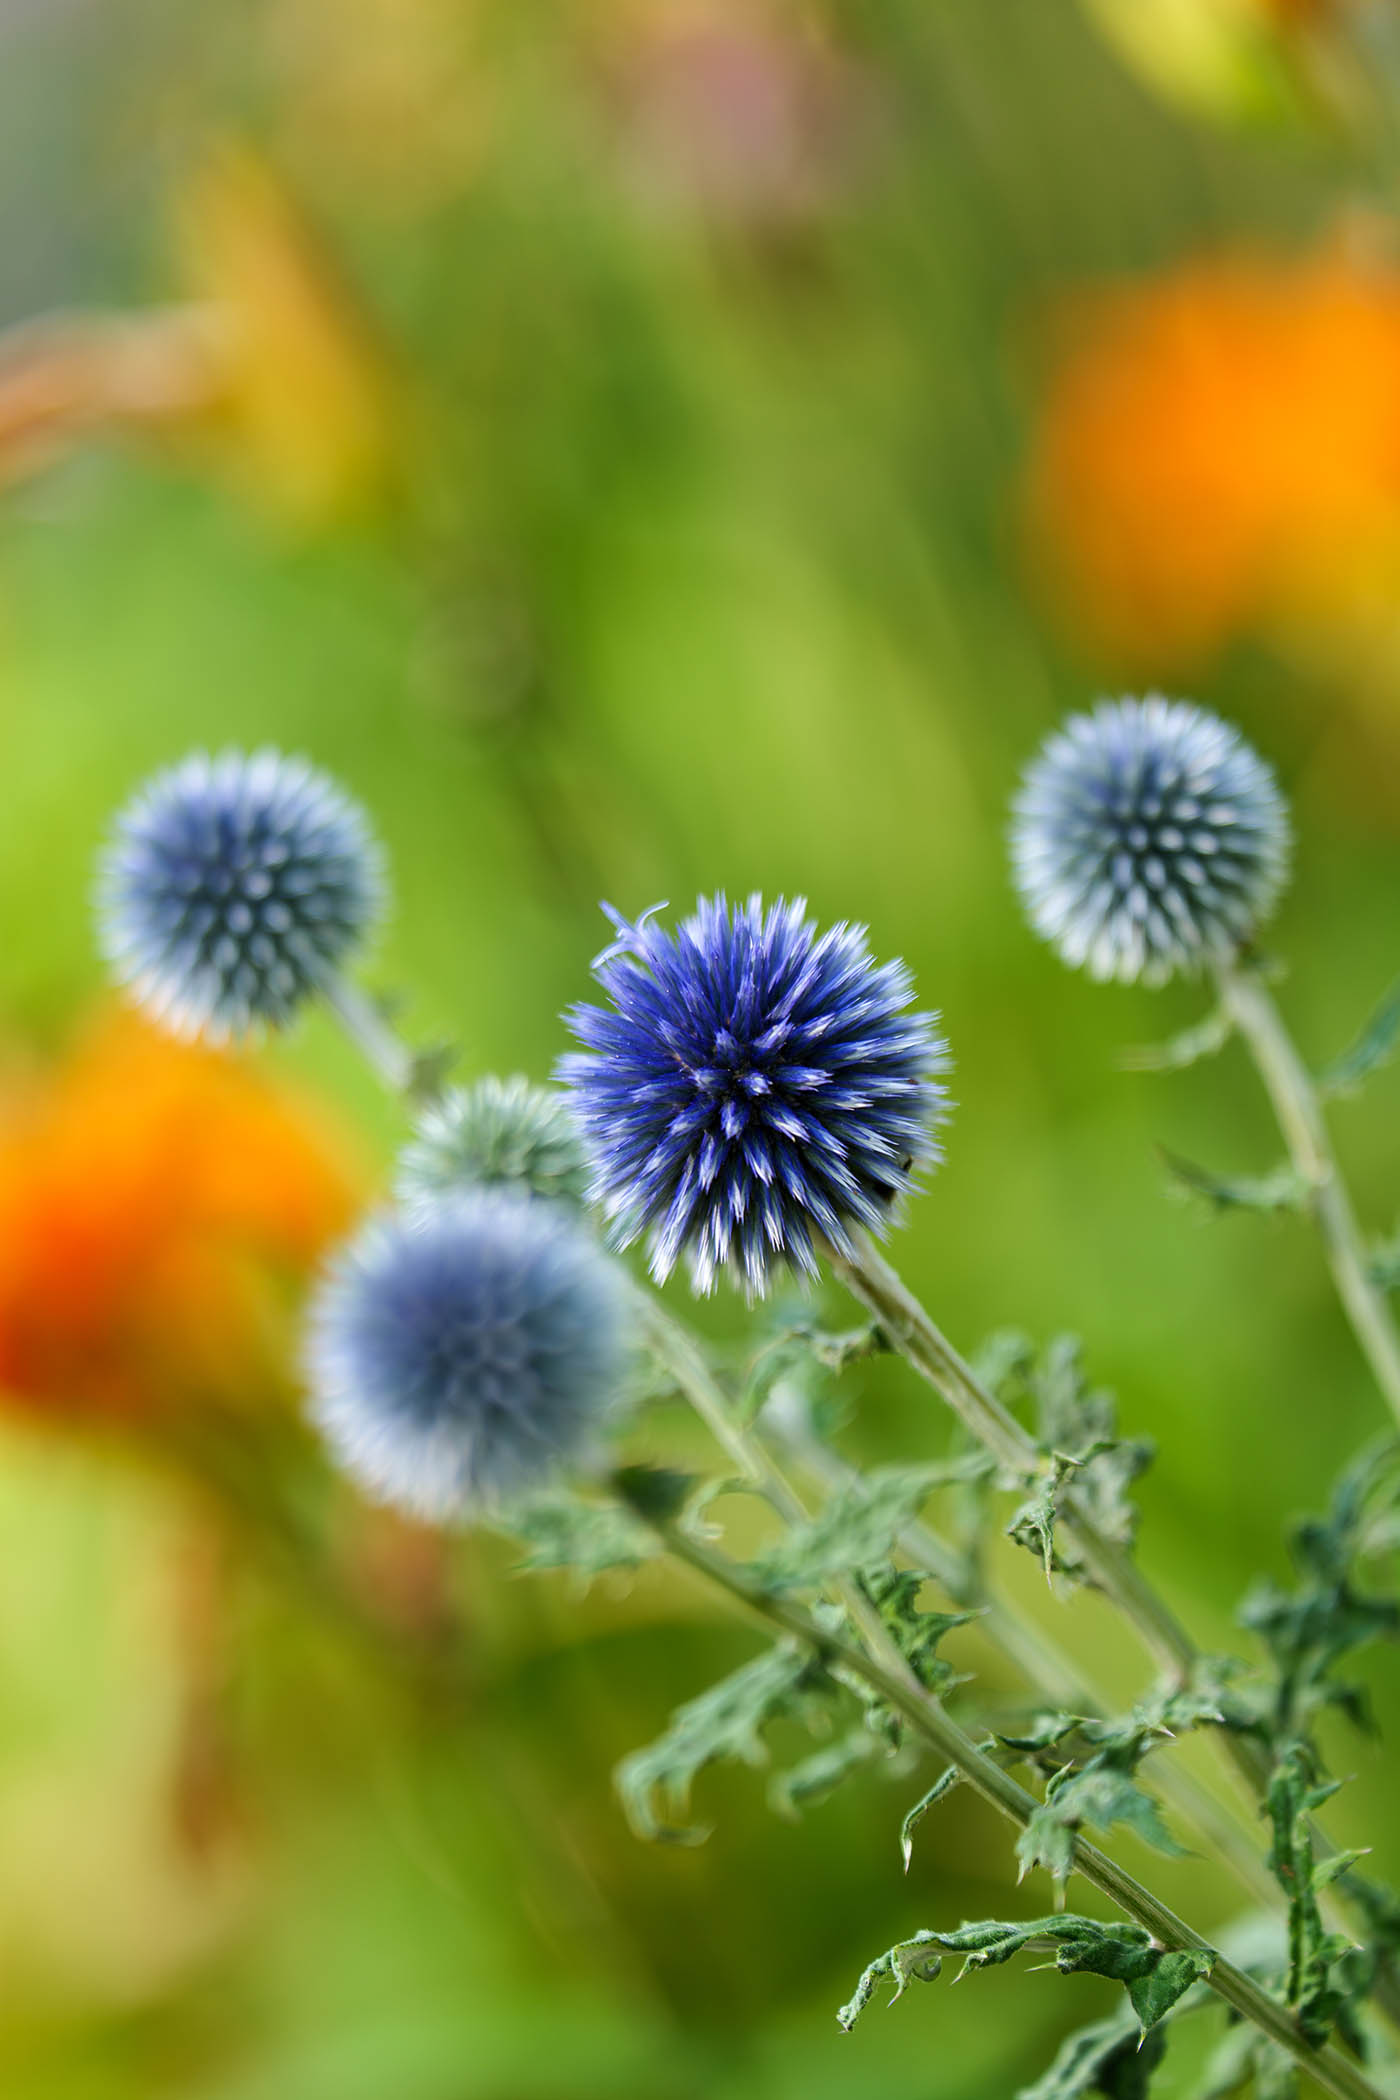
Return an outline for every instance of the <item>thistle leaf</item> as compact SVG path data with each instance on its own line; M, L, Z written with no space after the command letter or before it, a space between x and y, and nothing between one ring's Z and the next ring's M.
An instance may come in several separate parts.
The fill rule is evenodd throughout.
M1067 2038L1050 2069L1032 2086L1022 2088L1015 2100L1079 2100L1090 2094L1107 2096L1107 2100L1147 2100L1151 2079L1166 2053L1166 2034L1160 2026L1143 2038L1129 2006L1119 2013L1076 2031Z
M803 1808L818 1803L834 1792L853 1773L878 1756L888 1755L888 1747L865 1727L858 1727L828 1746L822 1747L785 1772L775 1775L768 1788L769 1803L775 1812L790 1820L798 1820Z
M917 1803L906 1813L900 1828L900 1850L906 1873L912 1860L914 1830L927 1812L950 1793L962 1781L962 1774L958 1766L949 1766L939 1777Z
M1389 990L1348 1049L1317 1076L1317 1088L1325 1098L1353 1093L1371 1073L1389 1060L1400 1043L1400 985L1399 981Z
M1060 1974L1093 1973L1122 1983L1136 2015L1139 2035L1147 2035L1195 1983L1209 1976L1216 1957L1211 1949L1164 1950L1154 1944L1145 1929L1130 1925L1112 1925L1068 1912L1026 1922L983 1921L943 1934L925 1930L885 1952L864 1971L851 2001L837 2014L841 2025L849 2031L884 1976L894 1979L896 2000L911 1979L933 1981L940 1972L944 1953L961 1953L964 1957L960 1978L980 1969L1003 1964L1022 1952L1049 1947Z
M660 1551L654 1535L627 1511L612 1503L591 1502L565 1492L535 1497L512 1508L507 1519L511 1533L529 1549L516 1568L520 1573L571 1567L587 1579L611 1569L634 1568Z
M1165 1148L1159 1148L1160 1156L1174 1184L1185 1193L1203 1199L1217 1213L1240 1209L1274 1213L1304 1209L1310 1192L1310 1184L1290 1163L1282 1162L1263 1176L1222 1177Z
M959 1463L952 1467L941 1465L886 1467L854 1478L836 1490L816 1517L789 1530L778 1545L751 1564L751 1571L773 1592L820 1587L890 1558L899 1538L937 1487L968 1476L969 1466Z
M769 1649L675 1711L666 1732L653 1743L627 1756L617 1768L614 1781L633 1832L646 1840L685 1844L702 1843L709 1831L680 1821L686 1812L692 1782L701 1769L714 1762L732 1760L756 1766L768 1760L763 1731L778 1718L796 1718L808 1723L825 1721L834 1686L818 1661L803 1647L785 1641Z
M1170 1072L1187 1068L1199 1061L1217 1054L1229 1043L1234 1030L1234 1023L1223 1006L1217 1006L1199 1023L1162 1042L1129 1048L1119 1058L1120 1067L1126 1071L1147 1072Z

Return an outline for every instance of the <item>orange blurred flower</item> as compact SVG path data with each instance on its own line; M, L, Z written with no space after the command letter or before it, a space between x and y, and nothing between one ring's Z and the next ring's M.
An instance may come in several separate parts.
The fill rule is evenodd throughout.
M1238 257L1191 261L1153 280L1079 299L1068 315L1069 339L1042 400L1025 487L1033 561L1080 630L1120 668L1160 674L1192 666L1239 633L1325 630L1368 617L1400 588L1400 270L1336 250L1294 262Z
M42 1083L12 1086L0 1109L0 1390L23 1405L67 1417L141 1420L205 1399L238 1407L278 1397L287 1387L289 1316L295 1285L356 1209L357 1177L308 1104L233 1057L159 1036L131 1015L107 1019Z

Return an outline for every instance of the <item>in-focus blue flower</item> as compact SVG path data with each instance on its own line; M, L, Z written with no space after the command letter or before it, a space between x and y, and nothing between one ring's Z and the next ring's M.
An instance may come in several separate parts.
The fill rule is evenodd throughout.
M254 754L195 755L151 780L119 816L98 870L99 941L112 969L151 1014L177 1033L221 1040L240 1037L258 1023L281 1027L363 938L379 909L382 888L379 853L362 813L333 782L304 762L266 750Z
M1287 806L1268 767L1229 724L1192 705L1156 697L1102 703L1091 713L1070 718L1046 743L1028 771L1015 805L1012 845L1015 882L1032 926L1073 966L1084 966L1095 978L1160 983L1173 974L1236 955L1271 911L1288 872L1290 842Z
M487 1075L466 1088L454 1088L423 1114L399 1161L395 1189L400 1202L411 1210L474 1187L499 1186L581 1207L587 1195L589 1172L582 1139L567 1097L556 1089L533 1086L521 1076L500 1079Z
M625 1363L625 1298L622 1280L594 1239L561 1208L495 1189L452 1198L408 1217L390 1214L365 1225L332 1270L313 1305L306 1358L314 1416L339 1462L375 1497L434 1522L487 1511L546 1484L556 1472L586 1451L616 1396Z
M653 1275L663 1280L684 1253L697 1290L707 1292L727 1266L752 1296L766 1291L780 1267L815 1275L819 1241L848 1253L857 1227L881 1230L918 1169L939 1156L935 1133L946 1110L946 1048L930 1015L906 1012L914 993L906 965L872 961L864 929L840 924L819 935L807 919L805 900L779 900L765 911L759 896L732 910L723 895L703 901L673 935L647 915L634 927L611 913L619 937L593 965L612 1006L579 1005L566 1018L585 1049L560 1061L594 1165L593 1190L624 1245L647 1234Z

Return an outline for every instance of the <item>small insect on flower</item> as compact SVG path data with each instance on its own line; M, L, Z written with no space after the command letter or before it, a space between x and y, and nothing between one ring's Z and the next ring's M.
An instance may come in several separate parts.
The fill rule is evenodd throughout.
M625 1299L621 1279L594 1239L561 1208L496 1189L446 1199L409 1217L388 1215L364 1226L324 1283L313 1309L306 1357L314 1416L339 1462L375 1497L432 1522L468 1517L538 1488L586 1451L615 1399L626 1361Z
M282 1027L363 939L379 910L382 892L380 855L362 813L332 781L305 762L268 751L192 756L150 781L119 816L99 869L98 916L100 943L109 964L146 1010L175 1033L218 1041L241 1037L257 1024Z
M1287 875L1290 841L1287 806L1268 767L1230 726L1194 705L1153 697L1101 703L1092 713L1072 717L1048 740L1028 770L1015 806L1012 845L1014 879L1031 924L1071 966L1085 966L1094 978L1155 983L1238 953L1270 912Z
M398 1199L411 1210L473 1187L501 1186L580 1207L586 1198L589 1176L583 1144L568 1098L556 1090L533 1086L520 1075L503 1080L488 1075L466 1089L454 1089L420 1118L414 1138L400 1155L396 1184Z
M931 1015L906 1012L914 993L904 963L875 964L863 929L842 923L818 935L801 899L765 906L757 895L732 910L722 894L706 901L672 935L647 914L633 927L608 910L619 935L593 966L612 1006L577 1005L566 1018L585 1050L560 1061L593 1162L592 1196L602 1204L624 1246L647 1234L653 1275L663 1280L684 1252L697 1291L710 1292L721 1267L736 1273L750 1297L766 1293L780 1268L814 1276L820 1242L849 1253L856 1228L882 1229L921 1168L939 1157L936 1131L946 1112L946 1049Z

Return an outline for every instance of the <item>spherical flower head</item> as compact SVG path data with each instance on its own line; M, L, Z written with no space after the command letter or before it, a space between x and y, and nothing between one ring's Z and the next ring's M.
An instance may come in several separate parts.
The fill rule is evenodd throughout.
M541 1486L587 1450L616 1396L625 1361L625 1298L621 1278L588 1232L559 1208L495 1189L446 1199L413 1215L389 1214L366 1225L330 1273L313 1307L306 1355L313 1414L338 1461L371 1495L416 1516L439 1522L491 1511Z
M504 1080L488 1075L466 1089L453 1089L423 1115L397 1166L396 1195L409 1211L475 1187L496 1186L581 1208L587 1196L589 1172L582 1139L567 1098L557 1090L534 1086L518 1075Z
M593 965L611 1006L579 1005L567 1017L584 1050L560 1061L594 1165L592 1189L624 1245L647 1234L653 1275L663 1280L684 1252L696 1290L707 1293L727 1267L752 1297L767 1292L779 1270L815 1275L820 1242L847 1253L858 1227L881 1230L920 1168L938 1157L936 1130L946 1111L946 1050L931 1015L907 1012L914 991L904 963L875 964L863 929L840 923L820 935L807 919L805 899L730 907L721 893L669 934L648 914L634 927L610 912L619 937Z
M1154 984L1237 954L1272 910L1287 873L1290 841L1287 807L1268 767L1230 726L1194 705L1153 697L1101 703L1092 713L1071 718L1047 742L1027 772L1015 809L1012 845L1015 882L1032 925L1071 966L1085 966L1093 977Z
M194 755L148 782L118 818L99 867L98 934L108 963L148 1012L177 1034L219 1041L242 1037L259 1024L281 1028L361 942L378 911L381 897L380 857L362 813L329 779L305 762L267 750L252 754Z

